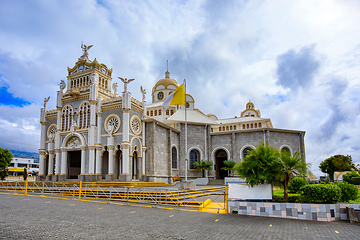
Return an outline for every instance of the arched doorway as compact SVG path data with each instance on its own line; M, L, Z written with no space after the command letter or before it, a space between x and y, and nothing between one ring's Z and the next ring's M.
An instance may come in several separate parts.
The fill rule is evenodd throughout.
M224 161L228 160L228 156L225 150L221 149L217 151L216 151L215 155L216 169L216 179L223 179L226 177L228 177L228 171L226 170L221 170L222 167L225 167L224 162Z
M81 151L77 150L73 150L69 151L68 149L68 178L71 179L76 179L79 177L77 176L81 174Z
M138 165L137 167L138 163L137 165L138 156L136 152L133 153L132 162L132 179L137 179L137 169Z
M102 166L101 171L102 179L106 179L106 175L108 174L108 168L109 154L107 147L105 147L105 151L103 152L102 159Z
M115 159L115 165L114 170L115 178L118 179L119 179L120 174L122 173L122 168L121 170L122 164L122 151L118 149L116 152Z
M44 176L46 176L50 173L48 173L49 159L49 155L48 152L45 156L44 161Z

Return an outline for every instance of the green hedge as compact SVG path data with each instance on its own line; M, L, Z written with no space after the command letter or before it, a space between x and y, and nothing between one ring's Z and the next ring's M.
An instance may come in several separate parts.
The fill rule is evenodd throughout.
M356 171L352 171L343 175L343 181L350 183L348 182L353 181L354 181L354 178L358 179L359 177L360 179L360 174Z
M302 193L301 194L302 197L305 202L312 203L336 203L340 201L342 196L341 189L339 186L332 184L311 184L313 185L308 185L301 188Z
M358 190L356 186L343 181L344 182L335 183L335 185L340 187L341 189L341 202L348 202L351 200L356 200L358 195Z
M293 193L299 193L301 188L306 185L307 185L307 181L304 178L300 177L296 177L292 179L289 186L289 191Z

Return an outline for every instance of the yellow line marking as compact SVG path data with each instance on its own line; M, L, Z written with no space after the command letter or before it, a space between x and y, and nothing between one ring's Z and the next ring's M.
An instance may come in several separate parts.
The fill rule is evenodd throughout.
M186 209L179 209L182 211L187 211L194 212L198 212L198 210L194 210Z
M219 220L220 219L216 219L215 222L218 222Z
M70 206L75 206L77 204L70 204Z
M334 232L338 234L340 232L336 231Z
M51 203L51 201L47 201L44 203Z
M175 215L171 215L168 217L173 217Z
M101 208L97 208L99 209L103 209L102 206Z
M22 199L25 200L30 200L28 199Z
M130 213L135 213L137 211L133 211Z
M172 210L174 208L164 207L157 207L160 209L168 209Z
M270 224L269 227L272 227L272 224Z

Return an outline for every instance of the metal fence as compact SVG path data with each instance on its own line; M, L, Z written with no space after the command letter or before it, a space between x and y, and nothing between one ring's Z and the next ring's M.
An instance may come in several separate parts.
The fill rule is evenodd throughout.
M76 198L80 199L83 198L97 200L105 200L109 202L121 202L125 204L146 204L154 206L171 206L177 208L193 208L199 210L215 210L215 212L226 211L227 201L227 187L220 187L202 188L191 190L184 190L170 189L166 187L161 187L121 186L121 184L111 183L62 182L41 182L7 181L0 181L0 190L13 191L16 193L22 193L26 195L29 191L33 194L48 195L59 195L75 199Z

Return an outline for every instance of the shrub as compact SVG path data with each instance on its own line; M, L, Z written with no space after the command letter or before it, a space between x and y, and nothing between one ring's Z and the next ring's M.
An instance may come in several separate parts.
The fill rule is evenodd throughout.
M360 177L360 174L356 171L352 171L343 175L343 181L350 183L348 182L353 181L355 180L353 178L355 177L356 178Z
M341 196L341 201L344 202L350 202L348 201L357 199L358 194L358 190L356 186L348 183L346 182L341 182L334 184L338 186L341 188L342 195Z
M310 185L307 185L301 188L302 193L301 194L305 202L314 203L336 203L340 201L342 196L341 192L341 188L339 186L332 184L314 184Z
M307 181L303 178L299 177L295 177L295 179L294 177L290 183L289 190L289 191L293 193L299 193L301 188L302 187L306 185L307 185Z
M286 202L295 203L299 203L303 202L302 199L301 195L299 194L290 194L292 193L288 194L288 196L289 200ZM273 197L273 201L276 202L285 202L284 197L284 195L282 194L274 194Z

